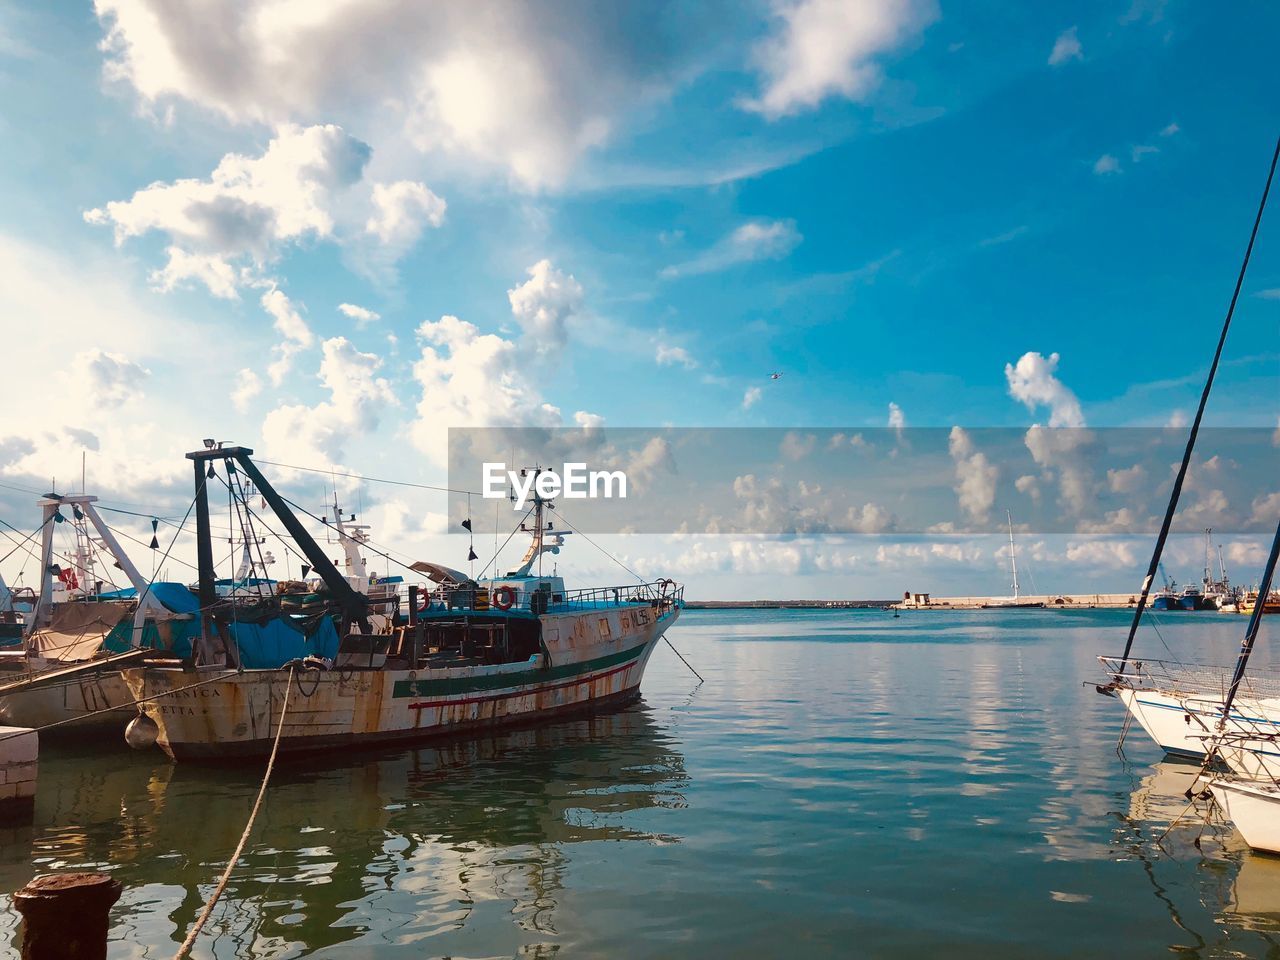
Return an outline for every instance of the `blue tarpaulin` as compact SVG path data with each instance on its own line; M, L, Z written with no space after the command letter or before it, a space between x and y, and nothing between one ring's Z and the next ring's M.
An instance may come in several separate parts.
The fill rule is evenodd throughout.
M273 669L290 660L313 655L335 660L339 644L338 634L331 617L325 615L312 624L310 635L303 632L304 619L283 616L262 623L232 622L227 624L232 645L238 652L245 669ZM173 614L198 614L190 620L169 620L160 629L151 618L144 623L142 646L155 649L168 649L181 658L192 656L192 641L200 635L199 600L188 587L180 583L160 582L151 585L149 593ZM112 652L123 652L132 648L132 619L117 624L104 641L103 647ZM162 630L170 636L167 642Z
M312 655L335 659L338 647L338 635L331 618L326 616L320 619L310 637L303 633L299 622L286 617L259 623L229 623L228 628L234 645L238 651L244 669L269 669L277 667L290 660Z

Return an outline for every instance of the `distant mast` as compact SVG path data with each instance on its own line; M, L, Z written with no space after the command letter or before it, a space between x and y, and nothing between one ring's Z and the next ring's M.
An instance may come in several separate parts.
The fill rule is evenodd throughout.
M1016 563L1016 553L1011 516L1011 512L1007 510L1011 566L1013 583L1013 597L1016 601L1020 597L1019 588L1019 584Z

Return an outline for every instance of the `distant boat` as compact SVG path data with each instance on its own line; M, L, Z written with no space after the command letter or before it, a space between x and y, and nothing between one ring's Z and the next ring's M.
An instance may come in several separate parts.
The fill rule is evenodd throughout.
M1164 588L1152 596L1150 608L1155 611L1180 611L1186 609L1182 602L1182 595L1178 592L1176 580L1169 578L1164 570L1163 563L1159 565L1160 572L1164 580Z
M1042 601L1035 601L1021 597L1016 562L1016 549L1010 512L1006 510L1008 523L1009 540L1013 595L1011 597L991 598L980 606L984 609L1043 608L1046 604Z

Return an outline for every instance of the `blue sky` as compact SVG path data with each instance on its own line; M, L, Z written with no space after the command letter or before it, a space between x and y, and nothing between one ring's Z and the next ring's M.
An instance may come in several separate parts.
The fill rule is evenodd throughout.
M0 3L0 181L7 202L0 211L0 293L16 390L31 399L0 433L6 515L27 509L23 491L78 472L82 448L104 496L170 509L187 495L182 451L200 436L232 437L286 462L427 482L444 480L443 427L512 425L885 427L894 403L909 426L1029 426L1062 412L1092 427L1177 424L1193 411L1277 133L1280 95L1270 64L1280 13L1273 4L1240 3L1228 17L1210 6L1159 2L1023 5L817 0L647 9L582 3L456 6L251 3L203 19L161 2L102 0L96 5ZM1280 243L1273 216L1261 234L1207 422L1225 426L1276 426ZM435 533L443 501L366 487L354 491L407 553L458 551ZM858 578L803 562L780 593L878 593L894 581L862 548ZM1109 564L1072 564L1064 548L1043 561L1080 588L1139 577L1111 552ZM764 589L770 564L736 566L731 558L704 571L707 590ZM1005 370L1029 352L1045 358L1017 388ZM617 545L627 556L677 556L679 544ZM959 585L983 579L961 564L929 575Z

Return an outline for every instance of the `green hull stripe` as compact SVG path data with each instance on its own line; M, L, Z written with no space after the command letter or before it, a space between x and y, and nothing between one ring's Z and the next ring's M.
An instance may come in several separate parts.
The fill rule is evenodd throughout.
M637 647L588 661L567 664L546 669L535 669L513 673L438 680L427 679L395 681L392 698L440 697L551 682L575 677L638 659L648 644L642 644Z

